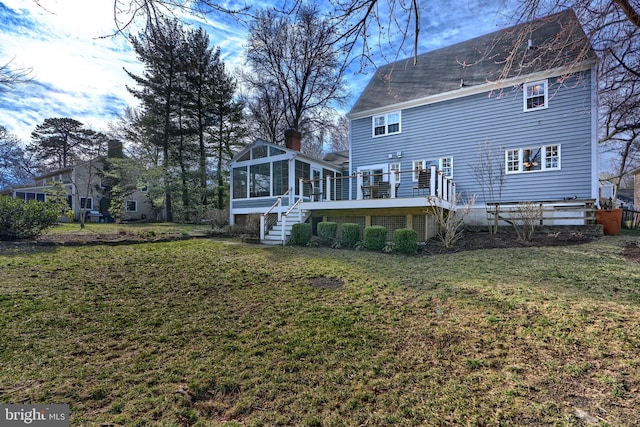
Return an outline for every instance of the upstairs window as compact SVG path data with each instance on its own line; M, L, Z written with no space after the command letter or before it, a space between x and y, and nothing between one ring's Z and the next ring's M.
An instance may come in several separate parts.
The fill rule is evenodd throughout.
M510 174L541 171L556 170L560 170L560 145L547 145L544 146L520 149L507 150L505 153L505 161L506 173Z
M373 117L373 135L374 137L392 134L400 133L400 123L401 117L400 112L396 112L383 115Z
M530 111L547 108L548 104L548 84L547 80L524 84L524 111Z

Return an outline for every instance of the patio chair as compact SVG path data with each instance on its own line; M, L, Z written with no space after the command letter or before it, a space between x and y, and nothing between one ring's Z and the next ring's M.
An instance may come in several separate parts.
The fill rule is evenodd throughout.
M413 188L413 195L414 197L417 190L419 196L422 191L422 195L424 195L425 189L428 193L430 185L430 171L422 169L418 173L418 180L417 184Z
M377 198L389 198L390 196L390 183L385 181L381 181L377 183L377 184L374 191L374 197Z
M319 185L317 189L315 183L309 182L305 182L304 185L305 186L304 190L305 194L309 194L309 200L312 201L321 201L321 196L322 198L323 193L319 187Z
M363 199L370 199L371 197L371 193L372 187L368 185L364 185L362 186L361 186L363 197Z

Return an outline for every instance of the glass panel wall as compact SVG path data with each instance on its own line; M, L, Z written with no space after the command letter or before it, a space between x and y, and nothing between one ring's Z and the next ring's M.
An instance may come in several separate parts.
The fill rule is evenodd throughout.
M238 168L233 168L233 199L246 198L247 196L247 188L248 190L247 181L247 167L242 167Z
M288 187L289 172L288 169L288 161L284 160L285 161L277 161L273 163L273 195L276 196L284 194L287 191Z
M250 165L250 197L263 197L270 196L270 163L263 163L263 164Z

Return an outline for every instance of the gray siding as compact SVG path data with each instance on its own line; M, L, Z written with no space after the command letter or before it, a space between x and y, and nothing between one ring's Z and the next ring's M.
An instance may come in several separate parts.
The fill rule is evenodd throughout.
M504 169L504 154L506 149L528 148L557 143L561 146L561 170L505 175L502 201L531 201L558 200L567 197L590 198L592 185L591 106L591 88L590 73L586 72L581 76L573 77L560 86L555 79L549 79L549 105L547 109L524 112L522 87L505 88L502 93L485 93L402 110L401 134L372 138L372 117L352 121L352 171L363 165L400 162L403 171L411 169L413 160L429 160L453 156L453 178L459 194L477 194L481 202L482 189L473 173L473 166L477 164L483 142L489 141L499 166ZM413 183L409 174L403 174L399 196L410 196ZM389 159L389 154L403 151L400 159Z

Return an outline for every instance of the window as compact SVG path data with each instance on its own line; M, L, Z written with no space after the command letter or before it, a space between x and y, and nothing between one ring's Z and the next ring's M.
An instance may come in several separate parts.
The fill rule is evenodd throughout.
M434 160L421 160L413 161L412 165L413 173L413 181L416 182L418 181L418 171L422 169L426 169L430 168L432 164L436 165L437 170L441 171L446 178L453 179L453 157L444 157Z
M126 211L131 212L137 212L137 201L133 200L131 200L126 202L126 206L125 207Z
M373 117L373 137L380 136L398 133L401 131L400 126L401 117L400 112L396 112L383 115Z
M299 185L300 179L306 179L306 180L310 179L310 175L311 173L310 168L310 164L302 162L298 160L295 160L295 171L294 169L295 181L294 190L296 195L299 195Z
M375 185L379 182L389 180L388 174L389 168L388 164L376 164L374 165L365 165L357 168L357 172L362 173L363 183L364 186Z
M548 85L547 80L524 84L524 111L529 111L547 108L548 93L547 89Z
M242 167L238 168L233 168L233 199L246 198L247 196L247 191L248 187L247 180L247 167Z
M451 157L440 158L440 169L444 175L444 176L451 179L453 176L453 158Z
M45 193L25 192L16 192L15 195L16 198L21 199L25 201L36 200L41 202L45 202L46 197Z
M288 169L289 162L286 160L280 161L273 162L273 193L275 196L284 194L288 190L289 172L289 167Z
M93 198L89 198L81 197L80 200L80 204L81 208L87 209L91 210L93 208L92 199Z
M267 157L267 147L265 146L257 146L252 149L252 158L255 159Z
M287 153L285 151L275 147L270 147L269 155L271 156L275 156L285 154Z
M401 172L400 174L401 168L401 163L391 163L389 169L393 172L398 172L395 177L397 183L401 181Z
M250 197L263 197L270 196L270 163L263 163L263 164L250 165Z
M560 145L546 145L548 146L532 147L528 148L507 150L505 153L505 161L506 173L520 173L541 171L552 170L556 170L560 169Z

